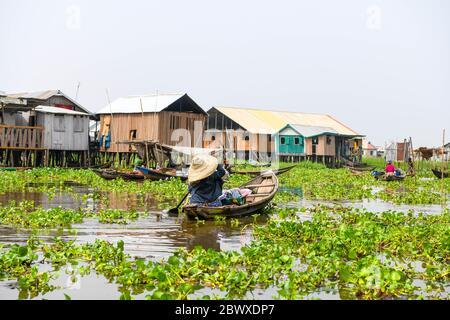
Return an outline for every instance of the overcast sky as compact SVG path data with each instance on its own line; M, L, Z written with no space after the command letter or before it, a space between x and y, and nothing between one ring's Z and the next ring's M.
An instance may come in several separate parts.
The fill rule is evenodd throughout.
M100 1L0 0L0 90L8 92L34 91L57 88L74 98L79 84L78 102L93 112L108 104L104 89L108 88L112 100L122 96L161 92L186 92L206 110L215 105L222 105L331 114L378 145L384 145L385 141L412 136L414 147L441 145L442 129L446 128L446 141L450 140L450 0L376 0L240 1L230 0Z

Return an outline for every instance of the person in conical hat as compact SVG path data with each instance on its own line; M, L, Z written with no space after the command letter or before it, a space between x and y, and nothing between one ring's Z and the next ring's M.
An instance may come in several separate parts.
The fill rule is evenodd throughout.
M188 190L190 194L190 204L194 204L212 206L221 206L221 201L217 199L222 195L223 179L227 172L214 156L207 155L197 155L192 160L188 173L188 179L189 185Z

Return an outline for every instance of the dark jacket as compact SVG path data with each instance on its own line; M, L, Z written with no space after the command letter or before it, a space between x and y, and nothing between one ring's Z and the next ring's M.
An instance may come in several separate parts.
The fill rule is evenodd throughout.
M226 173L226 172L221 164L219 164L216 171L208 177L199 181L193 183L189 185L188 190L191 195L190 200L190 204L202 204L212 202L218 198L222 194L222 190L223 182L222 178Z

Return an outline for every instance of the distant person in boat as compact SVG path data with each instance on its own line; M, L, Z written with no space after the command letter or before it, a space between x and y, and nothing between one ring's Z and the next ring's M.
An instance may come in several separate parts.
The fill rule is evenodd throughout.
M188 191L190 194L190 204L205 205L212 207L223 205L218 198L221 196L225 177L228 173L218 161L215 157L208 155L197 155L192 160L192 162L188 172L188 183L189 181Z
M136 157L134 164L134 168L133 172L135 173L142 174L144 174L139 170L136 168L142 166L143 162L139 157Z
M415 175L414 164L411 157L409 157L408 160L408 167L407 174L411 176L414 176Z
M173 158L169 158L168 164L168 168L172 168L175 169L177 168L177 164L171 159Z
M392 161L388 161L388 163L385 168L385 171L386 175L394 175L396 170L394 164L393 166Z

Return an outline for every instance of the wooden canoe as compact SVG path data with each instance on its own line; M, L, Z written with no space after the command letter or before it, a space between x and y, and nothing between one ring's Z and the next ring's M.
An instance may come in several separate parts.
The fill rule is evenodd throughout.
M102 178L106 180L112 180L117 178L118 176L114 170L108 170L92 169L93 172Z
M228 218L250 215L258 211L263 209L268 205L275 195L278 189L278 180L276 176L273 172L267 172L251 180L247 183L241 186L240 188L252 189L252 194L246 197L246 203L243 205L236 205L236 204L217 207L210 207L194 205L184 205L183 210L189 218L194 219L196 218L205 220L212 219L216 216L224 216Z
M432 169L433 174L438 178L440 179L444 178L448 178L449 177L449 173L447 172L443 172L439 170L435 169Z
M107 169L111 167L112 163L112 161L102 164L90 166L69 166L66 168L74 170L95 169ZM111 169L109 170L113 170L115 169Z
M153 181L170 179L171 178L179 178L183 181L187 181L187 175L177 175L177 173L175 169L166 168L158 169L151 169L143 167L135 167L144 175L145 179L153 180Z
M352 175L358 175L356 176L363 175L367 172L363 171L359 171L355 170L352 168L348 168L348 169Z
M403 174L399 176L393 175L386 175L383 171L382 173L381 171L379 175L374 175L375 179L382 181L401 181L405 179L406 175L406 173L401 173Z
M360 167L356 166L355 167L349 166L345 166L344 164L344 167L352 171L357 171L361 172L368 171L372 171L377 167L375 166L363 166L365 167L358 166Z
M138 173L128 172L122 172L115 170L108 169L108 170L93 169L91 170L99 176L106 180L113 180L119 178L121 178L125 180L133 181L137 181L145 179L144 175Z
M231 174L238 174L251 175L255 176L263 174L270 171L270 169L266 170L238 170L234 169L231 167L229 167L228 170ZM279 175L289 171L295 167L297 165L291 165L293 166L283 167L285 168L276 169L272 170L275 175Z
M105 169L111 167L112 163L112 161L110 161L103 164L95 165L89 167L89 168L94 169Z

